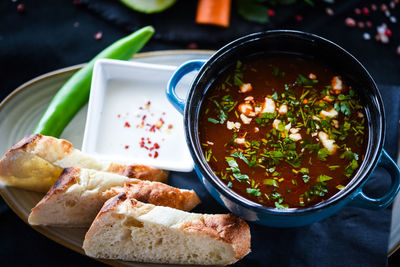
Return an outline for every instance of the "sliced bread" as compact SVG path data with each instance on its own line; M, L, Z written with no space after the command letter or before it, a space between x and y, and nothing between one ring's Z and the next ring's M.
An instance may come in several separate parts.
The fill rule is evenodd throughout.
M86 235L83 245L86 254L92 257L111 259L119 259L129 261L178 264L227 265L236 262L250 252L250 232L249 227L245 221L231 214L206 215L186 212L167 207L162 207L143 203L126 194L119 194L106 202L97 216Z
M185 210L191 210L201 202L193 190L178 189L162 183L141 180L134 178L130 178L116 174L81 168L71 167L64 170L57 181L44 197L32 210L28 220L31 225L47 225L69 227L89 227L98 212L106 200L122 192L143 202Z
M39 134L35 134L26 137L12 147L3 157L0 162L0 181L8 185L30 190L42 192L47 192L57 179L63 168L72 167L78 167L119 174L127 177L153 181L167 182L168 173L160 169L138 164L126 165L112 162L104 163L72 147L71 143L65 140Z

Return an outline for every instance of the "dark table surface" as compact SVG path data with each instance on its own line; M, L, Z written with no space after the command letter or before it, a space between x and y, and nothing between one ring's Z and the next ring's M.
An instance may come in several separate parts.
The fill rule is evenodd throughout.
M194 25L196 1L182 0L167 13L159 17L155 16L148 17L132 12L121 14L122 19L118 19L103 11L108 11L116 4L109 1L90 1L77 5L79 1L65 0L54 1L48 0L36 1L30 0L20 1L2 0L0 4L0 101L14 89L23 83L37 76L53 70L88 61L110 43L128 34L130 30L152 22L156 27L157 34L142 51L195 48L202 49L217 49L229 40L249 32L267 29L288 28L307 31L323 36L339 44L359 59L369 71L378 84L400 86L400 55L395 54L400 42L400 23L390 23L383 14L373 14L359 20L371 20L375 25L370 29L350 28L345 25L344 21L347 16L355 17L354 8L384 3L390 4L390 1L336 1L335 5L317 4L315 8L299 5L276 9L277 13L270 24L262 25L245 22L232 9L233 24L245 26L226 30L218 29L219 35L209 35L206 41L202 34L207 33L209 27ZM0 200L0 212L1 216L0 227L0 258L3 266L34 266L39 264L43 266L64 266L77 265L96 266L100 263L72 251L46 238L26 225ZM389 43L384 44L371 40L363 40L363 32L369 32L373 40L376 32L376 26L385 21L394 33ZM172 16L181 9L187 10L186 18L191 34L185 35L185 28L170 24L168 14ZM389 265L398 266L396 262L400 257L397 251L389 260ZM400 5L391 10L391 14L400 18ZM325 12L325 7L331 7L335 12L335 16L328 16ZM292 18L299 13L304 17L301 23ZM18 4L24 4L24 12L17 12ZM98 31L102 33L102 39L93 38ZM127 15L134 17L133 21L123 17ZM14 238L21 232L26 234L22 237Z

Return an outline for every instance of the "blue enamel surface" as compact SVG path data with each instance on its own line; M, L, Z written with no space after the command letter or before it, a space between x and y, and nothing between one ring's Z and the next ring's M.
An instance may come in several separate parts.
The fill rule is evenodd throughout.
M192 60L184 63L176 70L170 79L167 85L166 90L166 94L168 99L177 110L182 114L184 113L185 100L178 97L175 90L177 85L182 78L187 74L193 71L198 70L203 66L206 61L204 60Z
M378 133L374 145L369 146L372 156L364 167L368 169L368 172L357 178L358 184L351 189L346 188L344 193L332 201L323 202L313 207L305 209L296 209L280 210L266 207L242 198L228 188L215 177L205 161L201 159L201 149L196 147L192 137L197 134L195 127L197 118L190 115L192 111L188 108L200 106L201 97L191 97L197 89L196 85L209 83L202 75L206 69L211 69L215 63L211 60L218 57L214 55L209 61L195 60L186 62L177 69L171 78L166 89L166 93L169 100L180 113L184 114L185 122L186 140L193 158L196 164L195 171L201 182L212 196L223 206L235 214L249 221L263 225L277 227L295 227L310 224L328 217L347 205L370 209L384 209L393 201L400 189L400 169L382 147L384 139L384 113L378 90L373 93L376 108L373 112L381 123L375 125ZM385 168L390 174L392 181L391 189L383 196L376 199L366 196L363 192L363 188L369 179L373 171L377 166ZM179 98L175 91L176 86L183 77L194 70L200 70L191 87L188 97L189 101ZM299 35L299 38L321 38L316 36L294 31L276 31L271 33L266 31L265 35L282 34L286 33ZM220 50L225 50L226 53L232 53L233 48L238 42L234 41ZM264 34L260 32L252 42L258 42L258 38ZM365 69L360 65L362 71L369 75ZM376 86L370 77L374 88ZM352 60L357 61L354 57Z

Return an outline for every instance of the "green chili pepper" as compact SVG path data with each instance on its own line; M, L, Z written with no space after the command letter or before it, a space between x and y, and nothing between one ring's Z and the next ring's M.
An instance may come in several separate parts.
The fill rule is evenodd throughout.
M154 33L154 28L150 26L147 26L133 33L126 37L119 40L112 44L101 52L86 65L72 76L61 88L54 97L36 127L33 133L39 133L50 136L59 137L64 129L82 107L88 102L93 68L95 61L102 58L128 60L145 45Z

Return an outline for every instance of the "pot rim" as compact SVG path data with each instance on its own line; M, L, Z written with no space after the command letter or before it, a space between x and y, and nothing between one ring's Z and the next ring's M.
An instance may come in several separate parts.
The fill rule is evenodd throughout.
M365 68L354 56L338 45L324 38L314 34L292 30L272 30L270 31L258 32L241 37L225 45L211 56L200 69L193 82L187 96L184 112L184 122L186 141L196 166L204 178L221 194L226 198L244 207L257 212L282 216L290 216L303 215L316 212L338 204L342 200L355 196L356 191L362 189L362 185L366 182L376 166L382 152L385 135L385 116L382 98L374 80ZM229 188L214 174L209 166L203 159L202 151L196 145L198 142L198 134L189 127L191 118L190 111L193 108L197 108L191 102L196 86L201 80L203 73L208 70L219 57L227 53L234 47L259 40L266 36L273 36L276 35L285 35L294 38L298 38L313 42L317 40L323 44L337 50L350 58L365 74L370 83L376 101L376 105L381 115L378 123L380 129L376 133L378 142L376 146L372 148L371 145L370 134L366 153L371 159L369 162L363 161L356 174L352 177L352 181L347 184L345 189L337 193L331 197L314 205L303 208L298 208L278 209L262 205L252 201L238 194ZM363 170L363 176L361 176L361 170Z

